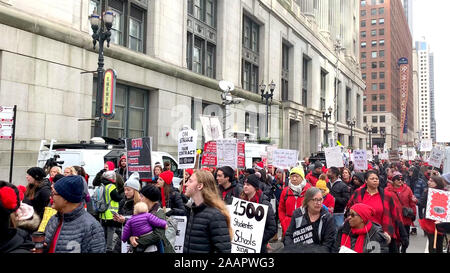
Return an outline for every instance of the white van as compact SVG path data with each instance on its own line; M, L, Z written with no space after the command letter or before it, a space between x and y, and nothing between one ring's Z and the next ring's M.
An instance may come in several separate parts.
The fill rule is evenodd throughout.
M43 168L48 160L56 155L60 157L56 161L64 162L60 165L64 171L65 167L77 165L83 167L89 176L89 182L88 180L89 189L93 188L92 182L98 172L104 168L104 161L113 161L117 167L120 157L125 154L125 149L119 145L83 143L69 144L55 144L45 145L48 149L44 149L44 145L45 141L42 141L38 157L37 166ZM173 186L178 188L181 181L182 173L178 168L178 163L176 159L166 152L156 151L152 151L151 155L152 159L152 171L156 162L160 162L163 167L165 162L170 162L172 172L174 172Z

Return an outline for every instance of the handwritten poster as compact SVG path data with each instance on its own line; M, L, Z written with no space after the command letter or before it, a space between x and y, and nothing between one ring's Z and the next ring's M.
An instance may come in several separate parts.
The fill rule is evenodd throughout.
M336 147L331 147L325 148L325 152L326 162L327 168L334 167L339 167L337 168L344 167L343 159L341 149L339 146L334 146Z
M367 156L366 150L354 150L353 154L354 156L354 168L355 170L364 171L368 169L368 165Z
M238 198L233 197L232 204L228 206L230 214L230 220L233 232L233 238L231 244L232 246L231 253L260 253L264 231L266 222L267 212L269 208L268 206L243 200Z
M274 149L272 152L272 162L275 167L279 167L285 169L289 169L296 166L298 159L298 151L294 150L282 149Z
M238 168L237 167L238 160L237 159L237 139L221 139L216 141L217 153L217 167L228 166L232 167L234 169Z

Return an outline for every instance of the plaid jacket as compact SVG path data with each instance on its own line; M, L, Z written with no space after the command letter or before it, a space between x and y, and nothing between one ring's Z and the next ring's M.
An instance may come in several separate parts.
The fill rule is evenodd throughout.
M379 191L383 204L383 209L384 207L381 226L382 224L383 231L387 232L389 235L397 241L407 240L407 235L406 231L402 222L402 209L398 197L389 191L384 191L379 187ZM367 189L366 184L356 190L351 197L347 205L346 209L347 213L353 205L357 203L362 203L365 194Z

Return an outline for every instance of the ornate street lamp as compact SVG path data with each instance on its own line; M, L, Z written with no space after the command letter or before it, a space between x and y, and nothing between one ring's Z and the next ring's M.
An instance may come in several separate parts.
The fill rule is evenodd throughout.
M272 80L270 84L269 85L269 91L266 91L266 86L267 85L262 82L259 86L261 94L261 98L263 102L265 99L266 109L266 136L268 136L269 122L269 114L268 116L269 110L269 104L270 106L273 99L273 95L276 85L273 80ZM270 98L270 103L269 101Z
M323 114L323 118L325 119L326 125L325 133L326 135L326 145L330 144L328 142L328 132L329 134L328 125L328 119L331 118L332 110L333 110L331 106L328 109L328 113L324 110L322 114Z

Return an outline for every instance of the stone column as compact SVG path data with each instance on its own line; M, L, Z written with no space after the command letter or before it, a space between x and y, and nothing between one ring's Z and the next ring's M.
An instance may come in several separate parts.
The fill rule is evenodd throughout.
M319 5L319 28L322 33L328 37L330 36L329 17L329 12L328 14L329 6L329 0L320 0Z

